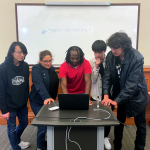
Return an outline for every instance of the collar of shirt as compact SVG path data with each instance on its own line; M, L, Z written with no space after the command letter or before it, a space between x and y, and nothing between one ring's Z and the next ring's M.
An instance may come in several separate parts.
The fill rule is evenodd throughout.
M77 69L80 64L79 64L75 67L71 66L71 64L70 63L66 63L68 67L70 67L76 69Z

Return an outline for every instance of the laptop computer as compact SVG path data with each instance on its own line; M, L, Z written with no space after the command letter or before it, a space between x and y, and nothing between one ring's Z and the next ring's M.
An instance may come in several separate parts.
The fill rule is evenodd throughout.
M59 105L59 109L62 110L88 110L89 108L89 94L58 94Z

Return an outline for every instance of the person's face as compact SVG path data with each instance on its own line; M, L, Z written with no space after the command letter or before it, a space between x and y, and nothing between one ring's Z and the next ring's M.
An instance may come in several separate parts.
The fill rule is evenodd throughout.
M114 55L115 56L119 56L124 52L122 48L121 47L116 49L115 48L111 48L111 50Z
M40 64L44 67L48 69L51 67L52 63L52 59L50 55L46 55L42 60L41 62L40 60Z
M95 59L99 59L103 61L105 57L105 52L107 51L104 51L100 52L94 52Z
M78 51L79 52L71 50L70 53L70 62L71 66L75 67L79 64L80 60L80 52Z
M15 46L15 49L13 53L12 53L14 60L18 61L22 61L26 55L25 53L24 55L20 47L21 46L16 45L18 46Z

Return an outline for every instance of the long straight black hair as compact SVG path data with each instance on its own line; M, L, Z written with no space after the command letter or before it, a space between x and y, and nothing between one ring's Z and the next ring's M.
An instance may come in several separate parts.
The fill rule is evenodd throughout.
M19 46L21 49L23 53L23 54L27 55L28 54L26 46L22 43L20 42L13 42L10 46L8 51L7 56L9 59L13 60L13 55L12 54L14 51L16 46ZM24 58L25 60L25 57Z

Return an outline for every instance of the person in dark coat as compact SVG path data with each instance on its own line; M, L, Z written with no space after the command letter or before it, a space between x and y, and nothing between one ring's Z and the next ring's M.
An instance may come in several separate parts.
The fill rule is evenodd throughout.
M144 58L141 53L133 48L132 49L132 44L131 40L126 33L122 32L117 32L110 36L110 37L107 41L107 45L109 46L111 50L108 54L106 58L106 64L103 79L103 85L104 99L101 104L108 105L118 106L117 111L117 118L120 122L125 123L126 118L134 117L135 124L137 128L135 144L135 150L144 150L146 138L146 124L145 113L146 107L148 104L148 94L146 81L144 75L143 66L144 62ZM113 142L114 142L114 149L116 150L120 150L122 146L122 141L124 124L120 124L120 125L115 127L114 134L115 138ZM112 99L109 99L109 93L110 89L113 85L113 90Z
M57 95L58 89L59 80L56 71L55 73L55 69L52 65L52 55L50 51L46 50L42 51L41 51L39 55L39 64L34 65L32 69L32 81L33 83L31 87L30 97L30 101L31 107L35 115L37 115L37 114L44 104L49 104L55 100ZM47 127L45 126L38 126L37 137L37 150L42 150L42 149L44 146L45 140L45 136L47 129Z

